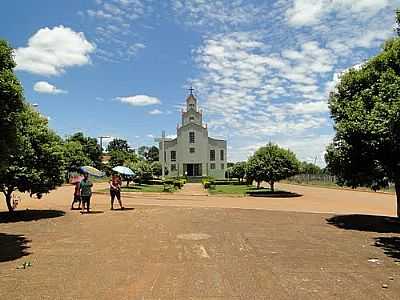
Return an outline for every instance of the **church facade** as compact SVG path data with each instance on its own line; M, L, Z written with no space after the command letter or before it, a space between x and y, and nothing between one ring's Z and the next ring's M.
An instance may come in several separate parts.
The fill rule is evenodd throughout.
M202 111L198 109L197 100L191 91L186 100L186 110L182 110L182 124L177 126L177 137L174 139L167 139L161 140L159 145L160 153L160 162L165 164L165 167L168 171L168 176L176 176L201 177L210 176L219 179L225 178L225 174L227 166L227 143L225 140L215 139L208 136L208 126L203 124L202 115Z

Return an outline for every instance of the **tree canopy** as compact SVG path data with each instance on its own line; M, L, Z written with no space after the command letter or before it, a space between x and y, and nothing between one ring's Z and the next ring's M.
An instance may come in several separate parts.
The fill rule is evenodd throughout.
M91 160L88 156L84 151L85 150L83 146L80 142L70 140L66 140L64 144L64 155L65 163L67 171L76 171L79 167L91 164Z
M122 139L115 138L108 144L107 148L107 152L117 151L121 151L130 152L131 150L129 145L127 141Z
M294 175L298 173L300 164L293 152L287 149L281 148L277 145L270 143L265 146L258 149L251 158L250 157L246 166L246 175L251 181L255 180L259 187L261 182L265 181L269 183L273 192L274 190L274 183Z
M138 148L138 155L146 160L150 161L151 162L159 161L159 151L157 147L155 146L147 147L149 146L142 146Z
M136 176L136 177L140 184L144 181L151 179L152 179L153 174L153 170L151 164L147 161L146 161L140 160L142 161L134 162L129 162L127 166L132 169Z
M246 175L246 162L238 162L234 164L233 165L231 168L230 176L234 178L237 178L240 183Z
M17 189L22 192L29 192L32 194L37 194L39 198L43 193L46 193L64 182L65 169L64 160L64 149L62 139L48 128L47 120L32 108L29 104L25 104L22 111L18 114L16 122L17 134L17 145L14 153L13 159L3 172L0 172L0 191L4 193L9 211L13 211L14 208L11 202L12 193Z
M13 58L12 49L5 40L0 40L0 121L0 171L7 166L9 162L13 160L13 154L16 148L17 132L16 124L17 114L22 110L24 99L22 86L14 74L12 69L16 66Z
M97 141L97 139L92 137L86 136L81 132L78 132L67 138L66 142L71 142L71 141L80 143L83 147L83 151L90 161L89 165L91 165L97 168L101 168L102 166L101 162L102 152L101 148Z
M300 163L300 168L299 172L305 174L323 174L323 170L318 166L312 163L311 163L304 161Z
M116 150L114 150L109 153L111 157L109 161L110 168L111 167L113 167L122 165L126 165L129 163L134 163L138 162L139 159L135 153L130 151Z
M390 182L394 182L396 188L398 208L398 213L400 217L400 37L388 40L384 45L383 49L377 56L373 57L357 69L353 68L341 75L340 81L330 96L329 103L331 114L335 124L336 133L333 143L328 146L326 155L327 167L329 171L337 176L339 184L353 187L362 186L368 186L377 189L385 186Z

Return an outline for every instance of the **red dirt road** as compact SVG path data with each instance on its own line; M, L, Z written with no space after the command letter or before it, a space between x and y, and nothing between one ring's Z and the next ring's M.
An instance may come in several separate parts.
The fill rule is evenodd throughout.
M227 197L191 196L187 189L183 194L130 194L123 199L126 206L132 209L124 211L109 211L108 195L95 194L93 200L94 213L81 215L78 211L69 211L72 187L65 186L39 200L23 197L19 209L31 208L21 212L19 219L8 219L6 213L0 212L0 299L256 299L400 299L400 223L394 218L370 215L394 215L394 195L322 189L297 186L280 185L279 188L302 194L302 197L278 199ZM318 212L354 213L363 214L335 216L324 213L305 213L305 211ZM28 260L33 265L24 269L16 269ZM3 202L0 211L6 209Z

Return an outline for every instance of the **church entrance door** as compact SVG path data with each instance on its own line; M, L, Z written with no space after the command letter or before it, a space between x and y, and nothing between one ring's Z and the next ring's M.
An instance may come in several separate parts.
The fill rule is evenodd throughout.
M201 164L186 164L186 168L187 176L192 177L202 176L202 171Z

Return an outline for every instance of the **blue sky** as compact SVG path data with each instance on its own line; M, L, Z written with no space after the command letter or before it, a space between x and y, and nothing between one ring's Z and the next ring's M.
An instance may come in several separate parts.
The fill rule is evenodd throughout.
M270 141L295 151L300 159L324 164L322 154L334 135L327 105L328 92L333 89L340 73L359 64L378 52L383 41L394 35L394 10L400 6L400 0L289 0L267 1L222 0L218 1L196 0L96 0L74 1L34 0L2 1L0 13L0 37L8 40L15 49L16 72L24 87L27 101L38 104L40 112L50 118L50 126L64 137L80 130L91 136L107 135L127 139L133 147L153 143L154 137L160 135L162 130L173 136L180 118L180 109L187 95L187 88L193 84L200 105L203 109L211 136L228 140L228 159L232 161L244 160L258 147Z

